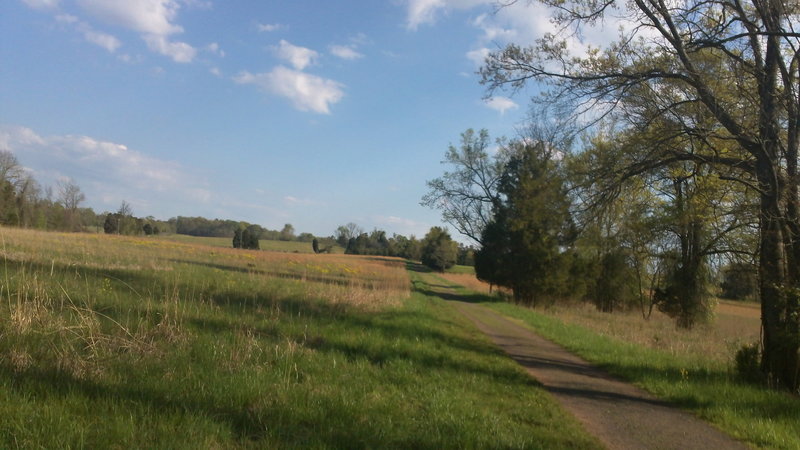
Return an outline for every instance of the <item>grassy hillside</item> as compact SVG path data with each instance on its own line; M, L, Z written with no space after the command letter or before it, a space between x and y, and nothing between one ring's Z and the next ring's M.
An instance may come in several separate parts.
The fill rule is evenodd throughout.
M403 261L387 258L243 251L171 240L98 235L46 233L0 228L0 417L0 447L175 448L241 447L408 448L497 447L593 448L597 446L523 371L489 344L465 319L453 316L451 307L427 293L422 281L411 283Z

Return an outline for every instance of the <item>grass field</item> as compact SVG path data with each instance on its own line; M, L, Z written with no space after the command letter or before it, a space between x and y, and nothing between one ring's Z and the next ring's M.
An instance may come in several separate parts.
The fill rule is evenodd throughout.
M655 312L650 320L645 321L638 312L603 314L589 304L551 307L545 310L533 310L504 302L485 295L472 297L503 314L520 319L538 332L613 373L642 387L662 398L703 418L737 438L761 448L800 449L800 397L739 382L734 374L733 359L736 350L743 344L757 342L760 330L760 311L756 305L722 301L717 305L715 322L689 331L677 329L672 319ZM461 284L473 287L484 294L489 287L473 279ZM443 274L442 278L457 284L464 280L462 274Z
M451 307L431 295L416 276L412 285L404 261L386 258L243 251L172 240L99 235L47 233L0 228L0 417L0 448L310 448L480 448L594 448L598 446L520 368L501 354L463 318L453 316Z
M163 240L189 244L228 248L232 248L232 238L200 237L178 234L166 234L151 237L152 239ZM259 240L260 249L264 251L295 253L313 253L312 244L309 242L266 240ZM331 249L331 253L338 254L344 253L344 249L336 245Z

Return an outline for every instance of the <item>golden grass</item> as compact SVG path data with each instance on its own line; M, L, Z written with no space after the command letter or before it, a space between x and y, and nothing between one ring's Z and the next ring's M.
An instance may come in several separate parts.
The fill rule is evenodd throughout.
M230 304L267 313L284 301L319 301L339 308L380 309L399 305L410 293L410 284L404 261L398 259L336 255L297 254L239 250L150 238L91 234L52 233L0 227L0 342L0 361L20 372L35 364L45 364L79 378L91 378L101 375L107 362L122 355L135 359L141 357L159 358L193 338L185 322ZM246 334L242 339L244 353L251 351ZM118 311L115 317L105 314L107 310Z
M677 329L674 320L655 310L647 321L638 310L628 311L609 314L600 312L592 305L585 303L553 306L543 311L566 322L583 326L600 334L610 336L628 342L666 351L674 355L689 355L700 360L711 359L731 364L736 351L743 345L758 342L760 335L760 311L758 305L754 305L725 301L719 301L715 311L715 317L710 324L698 326L691 330ZM477 292L488 294L489 286L469 274L445 274L438 275Z

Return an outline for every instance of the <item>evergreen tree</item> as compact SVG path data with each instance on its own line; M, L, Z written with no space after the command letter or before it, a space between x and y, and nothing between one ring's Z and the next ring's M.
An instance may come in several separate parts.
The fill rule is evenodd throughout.
M243 232L241 229L236 229L234 233L233 241L232 244L233 248L242 248L242 244Z

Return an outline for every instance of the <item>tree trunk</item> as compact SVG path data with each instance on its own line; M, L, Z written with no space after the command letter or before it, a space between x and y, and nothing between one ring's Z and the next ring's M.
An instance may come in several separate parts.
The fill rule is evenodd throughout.
M788 193L774 172L775 168L779 166L763 159L759 161L758 172L759 183L762 190L760 210L760 247L759 284L762 306L763 353L761 367L771 385L786 387L793 391L798 388L800 367L800 359L797 354L800 349L800 308L798 308L798 283L789 276L792 272L796 273L796 267L789 271L787 253L787 242L785 234L788 230L787 219L781 208L781 198Z

